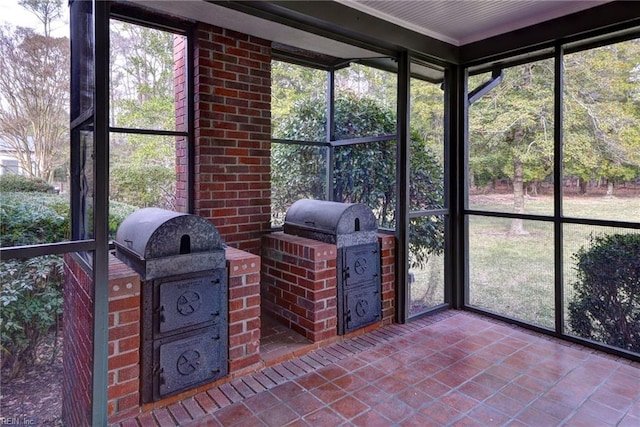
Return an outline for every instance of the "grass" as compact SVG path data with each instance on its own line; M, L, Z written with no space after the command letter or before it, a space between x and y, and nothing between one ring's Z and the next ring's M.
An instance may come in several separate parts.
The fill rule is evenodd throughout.
M523 321L553 329L555 322L554 291L554 238L553 223L542 221L523 221L527 235L510 235L511 219L479 216L470 216L469 221L469 281L468 300L471 305ZM640 198L571 197L564 200L564 211L574 217L615 220L640 221ZM566 319L566 307L572 295L572 284L575 280L575 261L571 258L579 248L589 244L590 234L640 232L636 230L565 224L563 231L563 262L562 269ZM426 268L412 271L415 280L410 287L413 311L443 302L443 259L439 257L432 260ZM503 212L512 212L512 198L507 195L478 197L471 205L472 209ZM533 214L552 214L553 199L547 196L528 199L525 203L525 212Z

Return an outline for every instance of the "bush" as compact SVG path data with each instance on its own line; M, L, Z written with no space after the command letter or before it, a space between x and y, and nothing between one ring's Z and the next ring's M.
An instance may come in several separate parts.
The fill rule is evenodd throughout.
M70 236L69 205L68 199L58 195L35 193L2 193L0 197L0 247L49 243L68 240Z
M47 256L25 260L9 260L0 264L0 273L2 289L0 296L0 347L2 351L2 368L8 377L14 377L26 366L34 363L36 359L35 351L46 335L56 324L62 310L62 287L63 281L62 258L57 256ZM70 215L68 198L59 195L36 193L2 193L0 197L0 245L5 246L15 246L64 241L70 239ZM137 208L121 203L110 202L109 224L110 234L114 238L118 225Z
M623 349L640 353L640 234L614 234L595 237L591 235L589 247L582 247L573 257L577 262L577 280L573 285L575 295L569 304L570 326L577 335Z
M62 312L62 295L61 286L63 273L62 260L60 256L45 256L24 261L12 260L0 263L0 277L2 277L2 291L0 295L0 302L2 306L0 313L0 328L1 338L0 345L2 352L2 367L9 378L16 376L24 366L28 366L36 362L36 349L44 337L56 323Z
M0 192L35 192L48 193L54 191L54 187L50 185L44 180L37 178L29 178L21 175L9 174L4 175L0 175Z

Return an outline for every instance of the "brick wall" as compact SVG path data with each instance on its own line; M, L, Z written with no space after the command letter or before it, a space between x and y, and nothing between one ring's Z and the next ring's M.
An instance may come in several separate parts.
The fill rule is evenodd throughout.
M314 342L337 336L337 279L336 275L337 257L337 250L335 245L278 232L263 237L261 291L263 308L277 320Z
M194 213L211 220L228 245L259 255L261 235L270 232L270 147L271 129L270 124L271 90L270 83L271 51L270 42L240 33L204 24L197 24L195 35L194 93L195 105L195 164Z
M83 268L82 264L73 254L65 254L64 259L65 280L63 291L63 311L64 315L63 324L63 366L62 389L63 394L62 407L62 416L66 425L75 426L91 425L91 400L93 357L93 281L91 273Z

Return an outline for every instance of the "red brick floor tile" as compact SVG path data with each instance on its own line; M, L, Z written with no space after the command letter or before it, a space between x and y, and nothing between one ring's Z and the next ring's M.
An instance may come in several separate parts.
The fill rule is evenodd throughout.
M309 414L303 418L305 421L315 427L334 427L343 424L346 420L340 415L328 407L323 407L318 410Z
M469 381L456 388L457 390L474 399L481 401L496 393L495 389L485 386L474 381Z
M156 427L159 425L158 424L153 416L151 412L147 412L139 415L137 419L138 423L141 427ZM124 427L124 423L123 425L120 427ZM137 424L133 424L135 425L137 426ZM135 423L135 420L131 420L134 421Z
M432 378L428 378L416 384L415 387L430 396L434 398L438 398L452 390L452 387L447 386Z
M305 392L301 394L292 398L286 403L299 415L303 417L319 409L325 405L324 402L320 401L319 399L309 392Z
M395 394L406 388L407 388L407 383L395 378L392 373L392 375L388 375L373 383L377 387L385 392L389 394Z
M467 416L485 426L502 425L506 423L510 418L509 416L490 406L485 404L480 404L470 411L468 412Z
M450 425L453 427L487 427L487 424L477 421L472 418L468 416L464 416Z
M187 410L191 417L195 419L202 416L206 413L193 397L182 400L183 407Z
M326 383L310 391L315 396L326 404L331 403L340 398L347 393L334 384L330 383Z
M593 418L591 415L584 412L577 412L568 419L563 425L569 427L600 427L615 426L615 423L608 423L596 418Z
M399 427L441 427L441 425L435 421L424 415L419 413L416 413L401 423Z
M326 383L326 379L314 372L310 373L296 379L295 382L303 388L307 390L310 390L319 386Z
M366 365L354 372L353 373L357 375L362 379L369 382L372 382L377 380L388 374L387 372L384 372L370 365Z
M348 392L353 392L358 390L362 388L368 384L368 382L364 380L355 374L347 374L333 381L333 383L342 389Z
M282 401L269 391L265 391L251 397L245 400L244 403L249 409L255 413L258 413L277 405Z
M430 362L428 358L425 358L414 363L409 366L417 373L415 374L419 375L426 376L434 374L442 370L442 367Z
M592 418L601 420L603 422L609 423L614 425L622 419L625 414L624 412L618 411L596 401L587 401L582 405L578 411L587 415L591 416Z
M628 414L640 418L640 401L638 401L628 410Z
M499 391L513 399L522 403L526 405L532 402L540 396L539 392L531 390L521 386L514 382L511 382Z
M175 426L176 424L170 414L167 408L158 408L153 411L153 415L157 422L159 426L164 427Z
M438 400L436 400L419 411L423 414L429 417L437 422L441 425L445 425L450 424L455 421L459 419L463 416L462 412L451 406Z
M340 377L348 373L346 369L336 365L329 365L331 366L326 366L317 370L316 373L321 376L330 381Z
M353 397L348 395L332 403L330 406L333 410L344 417L344 418L349 420L363 413L370 408L365 404Z
M349 372L353 372L366 365L367 363L355 357L349 357L336 362L336 365L343 368Z
M250 409L242 402L238 402L222 408L215 412L216 418L224 425L231 425L248 418L252 418L255 416Z
M458 387L469 379L463 376L446 369L432 376L434 379L452 388Z
M609 407L617 410L622 412L626 412L630 408L633 403L633 399L615 394L603 389L598 389L590 396L589 400L593 400L601 403Z
M399 400L394 398L388 398L373 407L374 410L384 417L396 424L412 415L414 413L413 408Z
M522 373L518 370L499 364L487 368L486 371L487 373L506 380L511 381L520 376Z
M353 396L369 406L373 406L387 398L388 394L373 385L369 385L360 389L353 393Z
M560 424L560 420L546 413L532 407L527 407L519 414L514 418L517 420L526 424L530 426L555 426Z
M171 415L176 421L178 425L185 423L192 420L188 413L182 405L178 402L167 407Z
M635 427L640 426L640 418L629 415L626 415L619 423L616 427Z
M396 395L398 399L415 409L418 409L435 400L430 396L415 387L411 387L402 391Z
M544 397L542 397L537 400L531 404L532 408L539 410L557 419L561 420L569 416L573 412L574 408L564 405L560 402Z
M374 410L370 410L351 421L355 426L362 427L388 427L392 425L390 421L375 411Z
M210 413L218 409L218 407L213 399L205 392L202 392L195 395L194 398L203 409L206 413Z
M221 427L222 425L215 417L213 414L207 414L204 416L199 418L185 424L181 424L181 427Z
M292 381L281 384L275 387L270 390L271 393L282 401L286 401L293 397L301 393L306 390L297 383Z
M485 404L493 408L498 410L503 413L512 417L521 411L524 407L523 403L510 398L510 397L502 393L497 393L485 400Z
M640 399L640 382L637 378L631 377L619 373L615 373L606 380L602 386L603 389L610 392L627 398L636 399Z
M222 427L262 427L266 426L258 416L254 415L251 415L244 417L233 424L229 424L221 423Z
M283 403L272 407L261 412L257 414L257 417L261 419L267 426L272 427L280 427L285 425L293 421L298 418L298 414L293 410Z
M389 357L385 357L376 361L371 362L371 366L376 368L387 374L399 369L405 366L402 362L390 356Z
M457 410L464 413L470 410L477 405L478 405L479 401L468 396L460 392L456 391L453 391L438 399L443 403L453 407Z

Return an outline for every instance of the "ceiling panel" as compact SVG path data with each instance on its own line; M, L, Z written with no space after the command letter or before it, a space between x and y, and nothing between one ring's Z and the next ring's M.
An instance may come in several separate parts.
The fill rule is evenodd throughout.
M557 1L535 0L369 0L335 0L342 4L439 40L459 46L535 24L600 5L609 1L591 0Z

